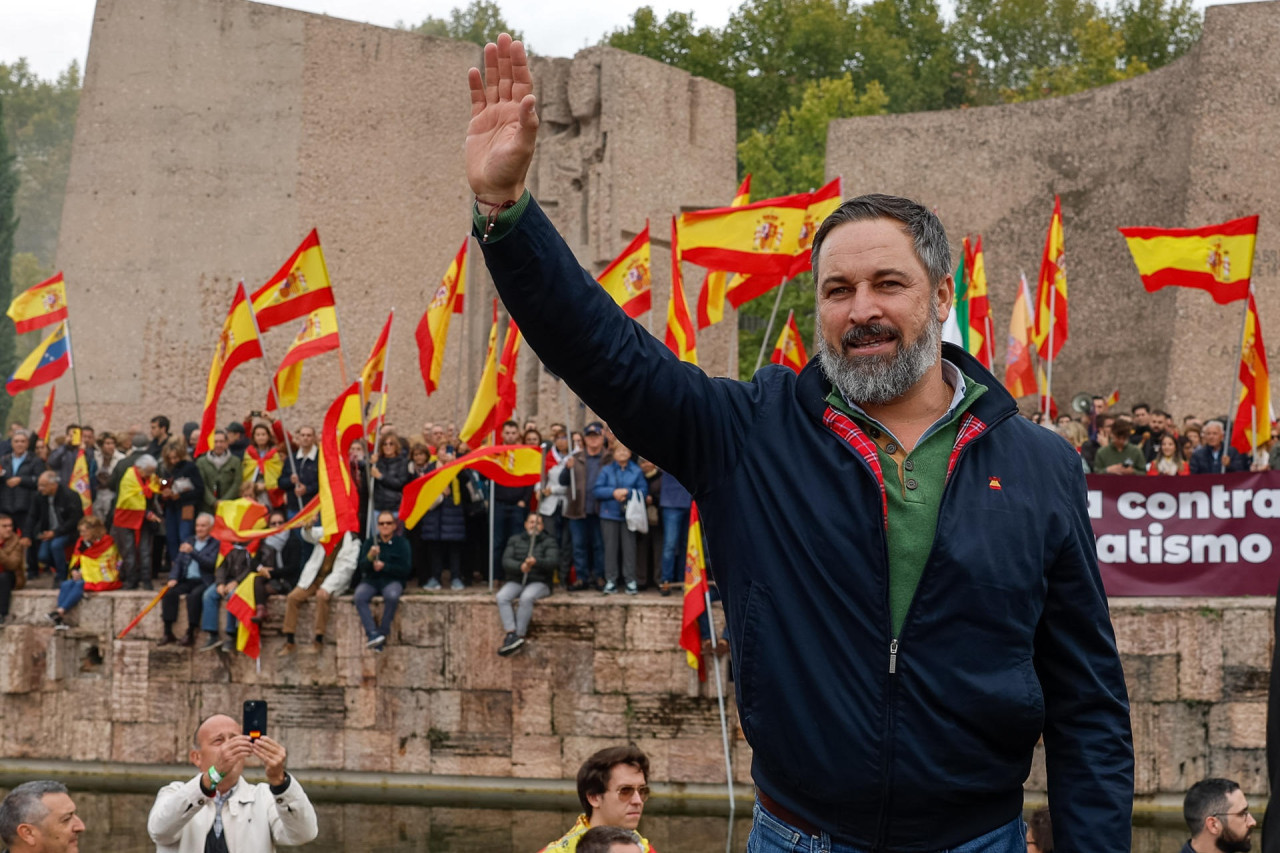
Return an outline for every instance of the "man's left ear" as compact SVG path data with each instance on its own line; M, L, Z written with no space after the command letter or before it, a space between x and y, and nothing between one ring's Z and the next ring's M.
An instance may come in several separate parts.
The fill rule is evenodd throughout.
M954 304L955 290L953 276L947 275L938 284L934 296L938 301L937 316L939 322L945 322Z

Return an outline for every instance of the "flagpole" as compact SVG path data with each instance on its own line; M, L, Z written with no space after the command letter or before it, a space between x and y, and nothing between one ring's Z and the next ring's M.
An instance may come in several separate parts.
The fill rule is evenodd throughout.
M753 374L760 369L771 336L771 332L780 306L785 286L789 283L789 279L784 279L778 286L778 292L766 329L758 355Z
M73 392L75 397L76 415L77 423L83 425L80 400L78 390L78 381L74 358L70 324L68 312L68 317L64 319L65 329L65 335L67 342L68 355L73 381Z
M454 419L455 424L459 419L460 397L461 387L464 383L464 374L466 355L467 328L466 315L466 301L465 296L470 264L464 261L460 283L455 290L453 302L456 302L458 290L462 291L464 295L463 309L461 324L461 341L458 349L459 353L457 379L455 386L453 405ZM470 236L468 233L467 242L468 256L470 253ZM451 303L448 310L453 311L453 303Z
M394 315L394 306L392 306L389 313L388 328L388 337L383 362L383 373L381 385L379 406L382 410L381 419L378 423L378 432L385 424L387 413L387 403L386 398L390 361L389 357L391 340L390 327L393 323ZM379 438L375 434L375 439Z
M495 555L494 542L495 527L494 510L494 483L492 479L489 482L489 511L488 515L489 545L489 564L488 569L489 579L488 588L491 592L494 587L494 559Z
M712 609L707 575L704 575L704 602L712 648L712 660L715 676L725 762L730 814L732 816L736 807L726 713L719 655L715 653L718 643ZM707 563L708 573L710 569L710 560L706 546L706 540L700 530L702 552Z

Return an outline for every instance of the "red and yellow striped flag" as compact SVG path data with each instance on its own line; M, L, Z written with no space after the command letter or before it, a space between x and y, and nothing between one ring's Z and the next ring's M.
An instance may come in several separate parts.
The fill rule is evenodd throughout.
M92 503L92 496L89 477L89 469L83 445L78 451L72 468L69 485L72 491L78 495L82 504L82 510L87 513Z
M497 372L497 342L498 324L497 299L493 303L493 319L489 336L486 360L478 386L465 422L459 432L459 440L468 444L487 441L493 431L492 416L498 401Z
M1028 307L1030 300L1029 290L1025 275L1020 278L1018 294L1016 298L1010 320L1006 352L1006 368L1004 382L1006 388L1015 398L1036 394L1038 390L1035 369L1032 359L1031 343L1032 337L1032 326Z
M1034 325L1034 338L1037 350L1041 358L1054 359L1060 351L1068 336L1068 295L1064 259L1063 221L1059 196L1055 196L1054 209L1046 238L1036 293Z
M335 307L330 306L318 309L309 314L285 354L273 378L266 402L266 410L271 411L294 405L298 399L302 370L302 362L306 359L341 348Z
M789 368L799 375L809 360L801 337L795 322L794 309L789 312L787 320L783 327L770 359L772 363L782 365Z
M1218 304L1249 298L1252 266L1259 217L1255 215L1199 228L1162 229L1145 227L1120 228L1147 291L1154 292L1167 286L1191 287L1207 291Z
M842 204L842 179L838 177L809 195L797 240L796 254L786 278L790 278L811 270L811 251L816 232L826 218Z
M679 239L684 260L713 269L764 275L786 276L793 265L798 249L798 241L811 197L810 192L795 195L763 200L738 207L718 208L682 213L678 219Z
M483 476L500 485L514 487L528 486L539 482L542 474L542 457L540 448L527 445L498 445L474 450L446 465L440 466L409 483L403 490L399 516L411 529L448 489L450 485L463 470L473 469Z
M510 419L515 410L517 399L517 360L522 339L522 335L514 319L510 318L502 352L498 362L496 383L498 400L494 412L494 428L496 442L501 425Z
M37 436L48 444L56 393L56 385L51 385L48 396L42 407L42 419L37 431Z
M254 583L258 573L255 571L250 573L237 587L227 604L227 613L238 620L236 648L254 660L260 657L260 625L253 620L256 614L256 602Z
M628 316L634 318L651 309L652 290L651 273L651 249L649 223L646 219L645 227L599 275L596 279Z
M707 590L706 567L700 518L696 502L691 506L684 578L684 590L680 647L686 651L687 664L698 671L699 680L706 681L706 674L701 652L702 646L699 618L706 612L706 594Z
M1252 454L1272 438L1271 422L1272 416L1267 358L1254 293L1251 287L1248 297L1247 311L1241 348L1241 358L1238 375L1242 385L1232 430L1231 445L1243 454Z
M465 283L467 255L470 237L463 241L415 330L415 340L418 346L420 369L428 396L438 389L451 317L455 313L461 313Z
M971 244L967 235L963 242L969 279L966 295L969 322L968 351L985 367L990 370L993 363L993 339L985 264L981 234Z
M723 271L708 271L705 276L698 298L697 315L697 330L703 329L723 320L726 289L731 274ZM744 206L750 202L750 191L751 175L747 174L741 183L730 204L731 208Z
M665 342L669 349L682 361L697 365L696 334L685 296L681 263L681 251L678 241L678 230L675 217L673 217L671 246L672 258L672 290L668 308Z
M360 373L362 402L367 402L370 394L381 391L385 375L390 330L394 314L392 309Z
M265 331L293 320L301 318L320 308L334 306L334 298L317 232L314 228L272 278L253 293L251 298L261 331Z
M348 458L351 446L360 438L363 429L361 415L360 384L356 381L337 397L328 410L324 419L318 459L319 490L318 497L325 544L337 544L347 532L358 532L360 527L358 490L351 476Z
M14 297L6 315L14 321L16 332L20 334L42 328L67 319L67 304L63 274L59 272L50 278L30 288Z
M258 329L251 303L246 295L243 280L237 286L236 293L223 324L208 377L205 401L195 455L199 456L211 449L214 433L217 428L217 404L223 390L233 370L244 362L263 356Z

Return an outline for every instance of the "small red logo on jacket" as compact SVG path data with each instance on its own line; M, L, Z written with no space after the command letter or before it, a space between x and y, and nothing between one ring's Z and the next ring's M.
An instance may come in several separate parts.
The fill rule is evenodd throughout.
M1001 479L992 475L989 479L989 488L997 491L1002 490Z

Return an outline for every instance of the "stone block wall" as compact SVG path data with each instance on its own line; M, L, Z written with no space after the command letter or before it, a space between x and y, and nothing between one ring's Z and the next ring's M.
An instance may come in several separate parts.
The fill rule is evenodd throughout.
M4 757L155 764L184 763L196 722L215 711L238 716L242 700L263 697L270 703L269 730L287 744L293 768L541 779L572 779L585 756L604 746L632 740L649 753L654 782L722 783L723 758L714 681L700 684L677 648L681 611L679 600L557 594L538 603L528 646L508 659L495 654L502 633L491 597L478 592L405 596L386 652L370 653L349 597L338 600L323 653L278 658L283 600L272 599L263 633L262 671L245 656L158 646L159 616L152 613L124 641L111 640L146 603L145 593L91 595L74 614L75 629L56 633L43 616L53 605L53 592L25 591L15 596L14 623L0 632L0 750ZM1208 774L1235 778L1252 797L1266 796L1265 727L1275 599L1112 599L1112 613L1132 707L1138 799L1168 801ZM749 784L750 752L739 731L729 682L728 711L736 781ZM1031 799L1045 792L1044 748L1039 746L1026 787ZM310 604L300 619L300 638L313 624Z

